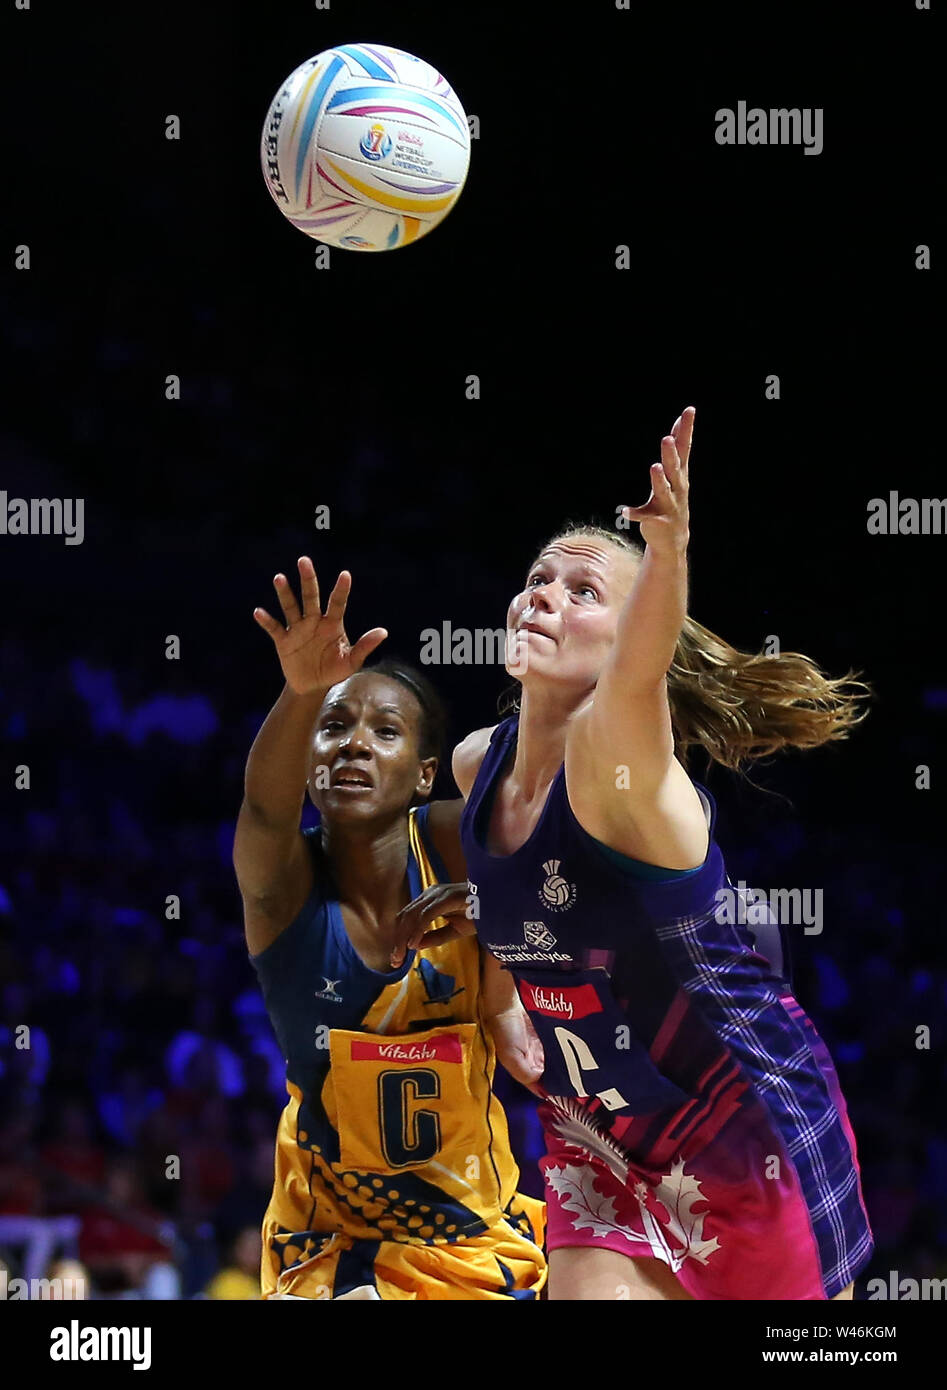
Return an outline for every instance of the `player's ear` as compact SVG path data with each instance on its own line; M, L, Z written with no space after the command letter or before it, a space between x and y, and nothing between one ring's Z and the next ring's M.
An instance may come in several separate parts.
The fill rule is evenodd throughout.
M420 760L418 778L416 786L416 795L424 801L430 796L436 775L439 760L435 757Z

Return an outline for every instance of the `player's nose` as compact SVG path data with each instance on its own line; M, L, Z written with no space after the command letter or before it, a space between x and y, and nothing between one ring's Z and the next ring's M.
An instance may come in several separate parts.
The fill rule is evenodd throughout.
M535 609L547 612L553 612L561 596L562 588L557 579L532 587L529 592L529 601Z
M347 753L351 757L356 756L371 757L372 745L368 730L358 725L353 725L344 735L339 746L340 751Z

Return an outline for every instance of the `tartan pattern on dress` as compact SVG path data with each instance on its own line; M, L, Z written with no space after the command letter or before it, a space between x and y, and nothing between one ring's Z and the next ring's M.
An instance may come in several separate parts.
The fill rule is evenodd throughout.
M711 912L656 925L655 932L682 986L746 1072L755 1091L771 1113L799 1176L818 1249L826 1297L830 1298L846 1287L866 1264L874 1244L860 1193L856 1158L829 1090L828 1082L808 1044L802 1024L792 1017L775 990L767 987L762 998L758 980L752 998L741 999L741 954L747 950L735 939L723 940L721 928Z

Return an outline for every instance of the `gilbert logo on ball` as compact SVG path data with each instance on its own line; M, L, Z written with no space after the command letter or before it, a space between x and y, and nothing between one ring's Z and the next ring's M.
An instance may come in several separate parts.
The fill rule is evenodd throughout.
M398 49L375 44L349 44L329 49L304 62L286 79L269 107L262 134L261 163L269 192L292 225L318 241L355 250L378 251L396 249L422 237L440 223L459 198L469 167L471 146L466 113L446 79L426 62Z

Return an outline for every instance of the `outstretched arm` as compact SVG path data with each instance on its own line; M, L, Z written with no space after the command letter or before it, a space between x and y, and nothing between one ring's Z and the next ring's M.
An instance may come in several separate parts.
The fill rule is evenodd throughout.
M661 442L662 461L651 466L651 497L643 507L625 507L625 515L639 523L646 548L630 593L619 616L616 639L597 683L592 702L573 723L566 746L566 777L573 811L585 829L613 847L667 867L693 868L706 854L706 821L697 793L675 756L666 678L687 612L687 547L689 538L688 469L695 411L689 406Z
M299 825L309 774L313 731L325 695L332 685L354 673L387 634L383 628L374 628L351 647L344 630L344 613L352 581L348 571L342 571L322 614L318 584L311 559L305 556L298 561L302 603L301 609L285 575L279 573L273 581L286 623L285 627L258 607L253 618L272 638L287 683L256 737L246 767L243 801L239 812L233 850L233 863L243 901L246 939L250 954L260 954L287 927L304 904L313 884L310 855Z

